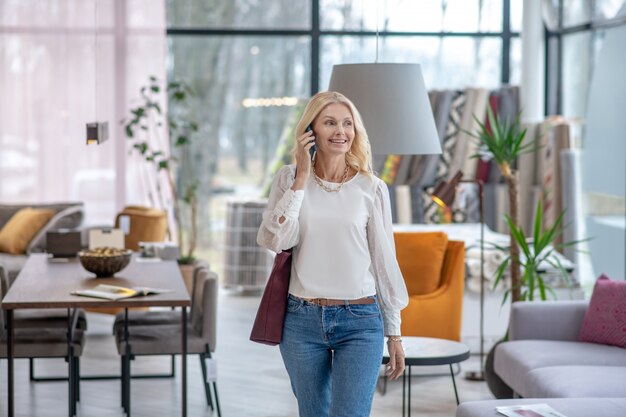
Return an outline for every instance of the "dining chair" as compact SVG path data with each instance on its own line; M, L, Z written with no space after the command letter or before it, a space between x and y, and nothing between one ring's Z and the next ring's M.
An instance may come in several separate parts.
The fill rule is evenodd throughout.
M212 359L211 353L215 351L216 341L216 326L218 281L217 274L205 268L198 268L195 279L192 304L192 308L187 326L187 354L199 354L207 403L221 417L221 411L218 397L217 384L215 380L209 382L207 361ZM115 335L118 352L121 356L122 378L122 405L126 412L130 415L130 382L131 378L130 361L140 355L177 355L182 353L182 329L180 315L178 323L155 323L133 324L129 322L127 328L128 336L127 343L124 333L124 326L118 326Z
M168 310L161 309L159 310L128 310L128 317L127 315L128 324L132 326L166 324L180 325L181 321L181 310L172 308ZM190 308L189 317L194 309L194 302L195 284L198 271L203 268L209 270L209 263L203 260L196 260L194 263L194 268L192 276L192 304ZM133 378L167 378L175 376L175 355L171 355L170 373L160 374L148 374L134 375ZM123 311L116 314L113 326L113 334L115 335L124 326L125 314Z
M80 398L79 384L80 380L80 363L79 359L82 355L85 341L84 329L80 329L77 325L79 312L75 310L72 316L68 318L68 312L65 313L64 326L61 325L61 320L43 320L36 326L36 320L27 320L28 326L19 326L18 322L14 320L13 336L14 358L18 359L25 358L31 359L38 358L62 358L68 361L68 377L56 378L50 380L67 380L70 388L70 399L69 406L72 415L76 415L76 405ZM8 354L7 344L8 340L8 333L6 317L6 310L2 310L0 316L0 358L7 358ZM9 285L5 275L0 274L0 301L6 295Z
M68 313L67 309L57 308L51 309L19 309L14 311L13 318L13 325L14 329L57 329L66 330L68 326ZM35 374L35 358L29 358L29 379L34 382L49 381L60 381L67 380L67 377L37 377ZM87 322L85 312L81 309L76 309L77 319L76 326L79 331L87 331ZM4 294L10 287L10 282L7 269L0 263L0 279L4 284Z

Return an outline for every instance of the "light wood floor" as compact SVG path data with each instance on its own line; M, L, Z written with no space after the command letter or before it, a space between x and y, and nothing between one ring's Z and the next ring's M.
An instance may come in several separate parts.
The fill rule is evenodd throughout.
M215 356L218 362L218 386L223 417L297 417L297 407L277 348L255 344L248 341L249 332L259 300L259 296L244 296L222 290L219 300L218 346ZM48 382L30 383L28 379L28 362L19 359L16 363L15 383L16 416L30 417L41 416L67 416L67 384L60 382ZM454 416L456 407L451 379L447 367L430 367L426 369L414 369L413 374L440 374L433 376L413 377L412 390L412 416ZM132 380L132 415L137 417L170 416L180 415L180 371L176 379ZM81 374L119 374L119 361L111 334L112 317L90 313L88 317L89 328L86 349L81 362ZM124 416L120 406L120 380L81 381L81 399L77 415L93 417ZM190 417L212 415L204 399L198 356L191 356L188 361L188 413ZM376 393L371 416L384 417L401 417L402 381L388 383L387 394ZM474 356L462 364L462 373L456 377L461 402L493 398L484 382L471 382L463 378L464 371L478 369L478 358ZM169 359L165 357L141 357L134 361L132 367L133 373L156 372L168 372ZM61 360L38 360L35 367L38 375L58 375L65 371L67 365ZM7 413L6 399L6 360L0 360L0 416Z

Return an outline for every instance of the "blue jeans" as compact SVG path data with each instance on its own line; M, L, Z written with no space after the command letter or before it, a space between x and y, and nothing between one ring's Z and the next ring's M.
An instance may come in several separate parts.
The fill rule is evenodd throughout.
M359 305L318 306L289 295L287 310L280 349L298 404L300 417L369 417L382 358L384 343L384 334L381 314L375 297L375 303Z

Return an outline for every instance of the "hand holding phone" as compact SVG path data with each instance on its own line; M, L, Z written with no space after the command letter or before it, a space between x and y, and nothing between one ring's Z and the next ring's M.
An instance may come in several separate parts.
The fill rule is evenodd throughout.
M313 144L313 145L309 150L311 158L312 161L313 159L317 149L316 146L316 144ZM306 129L305 132L309 132L309 131L313 132L311 124L309 124ZM314 135L312 140L315 141L315 137Z

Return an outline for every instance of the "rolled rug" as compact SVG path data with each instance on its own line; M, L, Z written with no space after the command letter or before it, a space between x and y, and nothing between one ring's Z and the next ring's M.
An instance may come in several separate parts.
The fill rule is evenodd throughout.
M480 258L471 258L467 257L466 260L466 269L467 277L468 279L473 278L480 277Z
M467 249L466 250L466 259L470 259L469 258L478 260L479 261L481 256L481 252L479 247L471 247Z
M494 282L496 278L497 269L499 265L489 261L487 261L487 256L486 258L484 268L484 274L485 280L489 282L489 287L491 288L493 280Z
M491 249L490 254L488 261L493 264L496 268L504 261L505 257L505 253L499 250L492 250Z
M471 292L480 293L480 279L479 275L474 277L470 277L466 280L467 290ZM487 282L485 282L485 288L487 291Z

